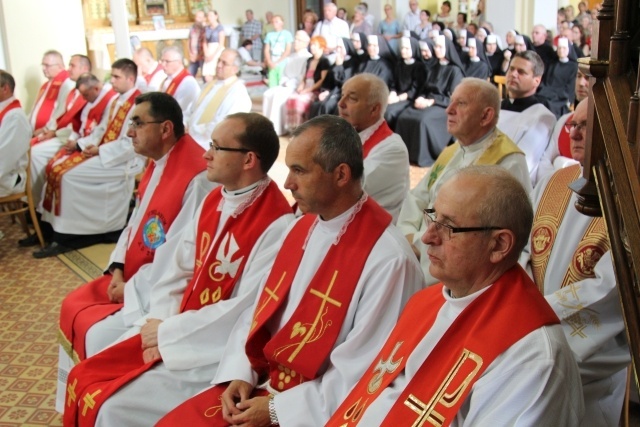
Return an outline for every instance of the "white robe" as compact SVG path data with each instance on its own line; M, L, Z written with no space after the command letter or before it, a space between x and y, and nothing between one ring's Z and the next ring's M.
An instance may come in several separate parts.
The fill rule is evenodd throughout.
M208 150L213 130L227 115L239 112L250 112L252 105L251 99L242 80L236 80L232 85L218 109L213 119L206 123L198 123L201 117L206 110L207 106L212 100L216 92L221 88L225 81L216 81L208 83L208 85L216 85L209 92L203 100L198 104L194 102L188 115L188 133L206 150ZM207 90L205 85L203 91Z
M99 155L90 158L64 174L61 183L62 194L61 199L61 215L57 216L41 208L43 220L50 223L55 232L80 235L102 234L124 228L134 185L135 176L142 171L144 160L135 153L130 138L126 135L130 118L134 110L133 106L129 111L117 139L99 147ZM83 140L83 148L89 145L98 145L107 127L109 117L107 112L101 122L91 134ZM134 88L112 100L105 110L110 111L110 103L117 102L113 115L117 113L120 105L125 102L136 89Z
M2 120L0 127L0 198L5 196L23 191L26 183L26 169L28 161L28 153L32 130L27 117L22 108L16 108L7 112ZM15 100L13 96L0 103L0 111L4 110L5 107ZM15 184L20 176L21 183Z
M45 125L45 129L55 130L57 126L56 122L58 117L62 116L66 110L66 102L69 92L75 88L75 82L68 78L63 81L63 82L58 93L51 116ZM44 100L44 94L36 103L30 114L29 119L32 128L35 130L35 124L38 113ZM45 95L51 84L51 79L45 88L43 92Z
M622 314L619 295L610 252L605 253L594 268L595 278L590 278L560 289L564 276L572 260L574 252L592 218L581 214L573 207L578 197L574 192L569 201L566 213L559 228L544 277L544 293L547 300L561 320L564 331L579 367L582 381L586 409L585 418L594 426L618 426L626 384L626 369L630 362L630 357ZM551 176L547 176L536 188L531 195L536 209ZM530 241L521 255L520 263L531 275L530 260ZM577 331L581 326L585 328Z
M461 146L429 189L428 185L430 174L425 175L421 181L408 193L404 201L398 220L397 225L404 236L413 235L413 243L421 254L420 262L428 286L439 282L439 280L430 275L429 268L430 262L426 254L427 246L420 240L426 231L426 226L424 219L423 210L433 206L437 194L442 184L458 170L473 164L478 160L492 140L493 133L489 133L486 137L466 147ZM532 191L525 156L518 154L510 154L502 159L498 165L510 172L524 187L527 192Z
M79 136L84 133L84 131L89 112L95 105L99 104L104 97L111 89L111 84L104 84L100 93L94 102L86 104L81 113L81 125L78 133L73 131L71 125L66 128L56 130L56 136L48 140L39 143L32 147L31 152L31 163L32 191L35 206L39 206L42 199L42 191L46 181L45 170L48 163L53 157L67 141L79 141L84 139ZM104 108L103 117L108 115L108 108Z
M518 341L494 360L472 387L451 426L579 426L584 408L578 370L560 325L552 325L536 329ZM433 326L426 334L408 358L404 371L382 392L363 414L359 426L379 426L410 381L416 374L435 346L460 313L485 290L457 299L452 299L444 287L443 294L446 301L439 311ZM413 420L405 420L407 425Z
M556 116L542 104L536 104L519 113L512 111L501 110L497 127L514 141L525 154L532 185L535 187L536 183L538 165L550 139L553 129L556 123Z
M183 120L186 124L188 121L188 114L192 105L197 99L201 91L199 84L193 76L187 75L180 83L173 96L180 106L183 112ZM172 79L176 77L179 72L173 76L169 76L163 81L161 89L165 93L171 83Z
M368 156L364 160L364 190L393 217L393 224L397 221L403 203L410 188L409 167L409 160L406 145L398 134L393 133L370 151ZM383 118L372 126L359 133L363 145L383 122Z
M573 111L560 117L555 125L548 145L544 152L539 164L537 174L537 182L541 181L544 177L550 175L557 170L572 165L576 164L579 162L567 157L561 156L559 151L558 144L559 136L569 117L573 116Z
M321 426L326 422L377 354L396 322L399 314L411 295L423 288L424 282L419 266L406 241L394 226L390 225L383 233L372 249L356 287L330 358L322 368L319 377L275 396L276 411L281 426ZM307 287L330 247L335 242L340 231L352 212L353 208L329 221L319 221L307 241L306 249L290 290L286 306L279 317L274 317L268 326L272 334L281 329L288 322L303 296L307 291ZM244 312L232 331L213 384L220 384L237 378L258 386L256 374L252 369L245 352L245 344L254 312L252 308Z
M99 411L96 426L150 426L174 407L208 387L216 371L231 330L239 316L253 304L259 287L263 284L274 261L286 228L293 221L293 215L286 215L273 222L258 239L247 259L245 269L230 298L200 309L179 313L180 304L187 283L192 276L197 245L196 236L200 212L197 216L174 241L171 251L157 252L153 270L157 264L165 274L160 274L151 291L150 313L147 317L163 319L158 331L159 350L163 360L109 398ZM233 211L250 196L251 192L238 195L224 194L225 200L220 222L217 226L216 237ZM122 337L124 338L138 332L137 327ZM172 387L165 387L169 382Z
M136 87L143 93L154 91L159 91L163 81L165 80L167 76L165 72L160 68L153 76L148 83L144 77L140 75L136 77ZM150 66L152 70L156 70L159 62L154 62L154 65Z

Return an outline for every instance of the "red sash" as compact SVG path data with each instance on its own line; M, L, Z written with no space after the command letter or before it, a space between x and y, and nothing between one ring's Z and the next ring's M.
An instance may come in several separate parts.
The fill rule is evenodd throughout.
M559 133L558 138L558 148L560 155L565 157L572 158L570 147L570 134L566 130L565 126L563 126ZM571 114L565 122L565 124L571 122L573 119L573 114Z
M268 321L285 307L288 295L304 252L304 242L316 217L308 215L300 219L285 239L283 246L279 252L256 307L253 324L246 343L246 352L254 370L261 376L269 374L272 387L280 391L288 389L309 379L316 378L331 352L338 337L356 286L371 250L391 221L391 216L369 197L347 228L339 243L332 245L308 286L308 290L286 325L272 337L267 327ZM291 371L291 380L286 383L277 377L286 369ZM300 325L309 326L303 329Z
M455 320L422 364L420 369L407 385L381 425L387 426L432 424L446 427L454 419L476 381L497 357L522 338L534 330L546 325L559 324L558 318L531 280L520 266L516 265L505 273L488 289L467 307ZM410 300L382 349L365 374L334 414L326 426L347 426L356 425L371 403L403 372L410 355L431 328L441 307L445 302L442 292L442 283L419 292Z
M21 105L18 99L15 99L7 105L0 113L0 127L1 125L5 115L10 111L17 108L21 108Z
M157 74L160 70L161 72L162 68L160 64L158 63L157 67L155 68L153 72L142 77L145 79L145 80L148 85L152 79L156 73Z
M156 190L152 196L138 228L128 238L132 240L125 254L124 271L124 278L126 282L138 271L141 266L153 262L156 248L165 242L165 236L181 209L184 195L191 180L206 167L202 154L204 150L189 136L185 135L177 142L169 156ZM111 281L111 275L105 275L72 291L63 301L60 316L61 343L71 358L76 361L85 360L85 336L89 328L99 321L119 310L123 305L111 303L107 297L107 289ZM150 173L151 167L144 174Z
M107 106L113 97L119 95L111 88L102 98L98 104L94 105L88 113L84 126L81 130L81 136L85 137L90 134L91 134L94 129L101 121L103 117L104 112Z
M57 216L60 215L61 184L64 174L87 159L83 157L81 152L74 152L66 157L66 159L57 165L51 167L46 177L47 181L43 203L43 208ZM131 96L122 104L114 116L110 119L105 133L98 146L111 142L117 139L121 131L129 111L133 107L135 98L141 93L136 89ZM59 159L66 154L64 150L60 150L49 163L52 165ZM116 100L111 104L111 110L114 109ZM55 208L53 205L55 200Z
M214 216L210 211L217 211L222 198L220 187L214 190L205 200L198 227L198 240L201 244L196 253L194 277L187 287L181 312L192 306L202 307L229 297L238 279L241 275L248 256L259 237L271 223L286 214L290 214L290 207L281 192L273 181L269 181L263 191L255 190L255 198L250 199L248 206L235 217L231 216L228 220L214 245L214 250L209 251L212 234L217 227L211 220ZM100 407L108 397L122 386L152 367L157 361L145 364L142 360L141 340L139 334L83 361L71 370L69 375L64 420L64 425L93 426ZM220 247L219 241L225 242L225 235L234 235L240 244L238 251L231 255L240 264L233 276L214 269L221 262L209 256L204 262L200 262L208 253L217 254L216 247ZM220 289L213 292L205 291L214 287ZM198 298L189 298L197 294ZM233 228L228 227L229 222Z
M190 76L190 74L186 68L182 68L184 69L174 78L172 80L167 88L165 92L169 95L174 96L178 88L182 81L185 77Z
M79 93L78 89L73 89L69 94L67 101L67 110L61 117L57 119L57 129L61 129L66 127L70 124L72 124L74 132L78 132L81 124L81 118L80 118L82 110L87 103L87 102Z
M44 97L42 104L36 114L35 125L36 130L44 127L50 119L54 109L56 101L62 85L68 77L68 72L65 70L61 70L56 77L51 80L48 90L44 91L48 83L46 81L41 87L36 102L36 106L43 95Z
M371 150L379 144L394 133L389 127L386 121L383 121L381 124L368 139L364 142L363 149L363 158L367 158L367 157Z

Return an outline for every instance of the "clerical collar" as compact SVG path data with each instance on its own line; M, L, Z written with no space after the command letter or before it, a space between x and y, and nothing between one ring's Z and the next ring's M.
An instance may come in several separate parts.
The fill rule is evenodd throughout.
M451 294L451 290L443 285L442 291L444 299L450 304L454 307L461 310L465 308L492 286L490 285L486 287L463 297L455 297Z
M443 58L444 59L439 60L439 64L442 65L448 65L449 63L449 61L448 60Z
M468 154L476 153L479 151L484 151L491 143L494 140L497 133L497 128L495 127L492 129L476 141L466 146L460 144L460 147L463 153L463 157Z
M569 62L569 58L567 57L563 58L559 58L559 62L564 63L565 63Z
M406 65L411 65L415 63L415 59L413 58L408 58L410 59L405 59L404 62Z
M470 61L475 63L480 62L480 58L476 56L477 57L470 57Z
M218 207L218 210L222 210L224 205L227 201L232 204L237 206L231 216L236 217L238 216L258 199L267 188L271 181L269 177L265 176L264 178L244 188L229 192L223 188L222 193L223 197Z
M379 54L378 56L372 57L370 57L370 60L379 60L380 58Z
M351 207L344 212L334 218L327 220L321 219L319 214L310 229L307 236L303 247L305 248L312 234L316 228L325 233L335 233L336 236L332 244L337 245L351 223L355 217L360 211L362 207L369 197L363 190L363 192L359 200Z
M251 191L257 187L260 181L258 181L246 187L236 190L228 190L225 188L223 188L223 194L233 197L234 196L238 196L247 193Z

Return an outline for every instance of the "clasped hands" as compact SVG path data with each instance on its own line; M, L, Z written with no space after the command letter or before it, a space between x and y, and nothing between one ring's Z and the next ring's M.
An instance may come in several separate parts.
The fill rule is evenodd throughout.
M261 396L250 398L252 392L254 387L250 384L241 380L233 380L221 395L222 409L222 414L225 421L232 425L244 427L262 427L270 426L271 422L269 412L269 397Z

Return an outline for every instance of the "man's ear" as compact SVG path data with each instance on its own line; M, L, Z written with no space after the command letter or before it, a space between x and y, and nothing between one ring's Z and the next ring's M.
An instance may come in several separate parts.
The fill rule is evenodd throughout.
M516 238L514 233L510 230L506 229L501 229L493 231L492 245L490 256L490 261L495 264L497 264L501 262L511 254L515 245Z
M345 163L341 163L334 169L333 173L336 185L341 186L347 185L351 180L352 174L349 166Z

